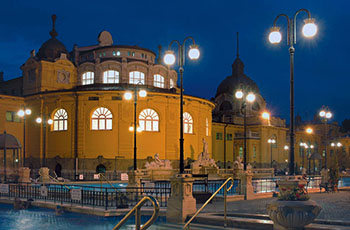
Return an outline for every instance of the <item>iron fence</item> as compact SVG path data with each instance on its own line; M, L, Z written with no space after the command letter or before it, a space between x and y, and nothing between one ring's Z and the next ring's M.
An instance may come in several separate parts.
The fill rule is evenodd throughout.
M280 179L278 178L253 178L252 183L254 189L254 193L261 193L272 192L276 192L280 191L278 190L277 181Z

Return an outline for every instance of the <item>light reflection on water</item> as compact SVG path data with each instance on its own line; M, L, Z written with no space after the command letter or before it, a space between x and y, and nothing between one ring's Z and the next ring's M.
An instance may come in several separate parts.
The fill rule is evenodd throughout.
M57 216L54 210L33 207L27 210L14 210L12 205L8 205L0 204L0 229L3 230L111 230L121 218L119 217L102 217L66 212L64 214ZM134 222L134 218L130 218L130 225L123 229L135 229L131 226ZM158 217L157 222L165 222L164 217ZM144 223L150 217L142 217L142 223Z

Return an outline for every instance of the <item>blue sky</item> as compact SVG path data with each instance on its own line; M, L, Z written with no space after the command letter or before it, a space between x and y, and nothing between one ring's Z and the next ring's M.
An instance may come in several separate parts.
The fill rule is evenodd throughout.
M297 21L297 40L295 58L295 111L305 119L312 119L313 115L324 105L328 105L334 113L334 120L341 122L346 118L350 118L349 94L350 72L348 65L350 26L350 2L345 0L329 1L320 0L308 1L281 1L265 0L235 1L231 0L203 1L160 1L156 0L142 1L64 1L34 1L4 0L0 10L0 70L4 70L5 80L21 76L20 66L26 61L32 49L38 50L43 42L48 39L51 28L51 14L57 14L56 30L59 34L58 39L64 43L69 51L75 43L79 46L96 44L98 32L106 29L112 34L115 44L136 45L156 51L159 44L166 47L173 38L181 40L188 35L193 35L201 50L201 58L196 62L186 61L184 77L185 93L209 99L215 96L216 88L224 78L231 74L231 65L234 61L236 49L236 32L240 32L240 56L245 65L245 73L257 83L268 107L274 115L289 119L289 60L288 47L285 39L286 23L283 19L278 22L283 34L283 43L276 46L270 45L267 40L268 33L276 16L282 12L291 16L300 8L307 8L316 20L319 30L317 36L311 40L303 38L301 30L306 14L299 14Z

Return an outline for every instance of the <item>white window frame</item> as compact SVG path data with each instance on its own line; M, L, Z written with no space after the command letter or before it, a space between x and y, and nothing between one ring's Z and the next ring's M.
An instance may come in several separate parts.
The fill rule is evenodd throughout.
M66 111L67 110L60 108L62 109L59 109L55 112L53 122L53 131L66 131L67 129L68 119L68 115Z
M193 121L192 117L189 112L184 112L183 115L183 121L184 129L184 133L189 134L193 134Z
M96 109L95 109L91 117L91 129L94 130L112 130L112 124L113 116L110 110L104 107L100 107Z
M142 131L152 131L156 132L159 131L159 117L158 113L154 110L149 108L142 110L140 114L139 115L139 125Z
M82 74L82 85L85 85L94 84L94 72L90 71L88 71Z
M206 120L206 136L209 136L209 122L207 117Z
M170 80L169 84L170 88L175 88L176 86L174 80L170 78Z
M133 71L129 72L129 84L139 84L139 81L143 86L145 83L145 74L143 72L137 71Z
M103 83L110 84L114 84L119 83L119 72L115 70L106 70L105 72L104 70L103 77Z
M155 74L154 77L154 85L155 87L164 88L165 86L164 82L164 78L163 76L159 74Z

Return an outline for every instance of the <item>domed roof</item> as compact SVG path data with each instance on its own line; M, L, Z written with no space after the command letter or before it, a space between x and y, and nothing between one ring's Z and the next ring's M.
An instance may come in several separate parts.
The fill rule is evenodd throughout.
M237 56L237 57L233 64L232 65L232 75L227 77L220 84L217 89L216 96L216 97L222 94L227 94L234 95L237 90L242 89L247 90L245 91L250 91L260 94L259 89L256 83L250 78L246 75L244 73L244 65L241 59Z
M43 59L52 61L61 56L61 53L69 54L66 48L63 43L56 39L56 37L58 34L55 30L55 25L56 15L52 15L53 27L52 31L50 31L51 38L44 43L43 43L36 56L40 59Z
M5 132L2 134L0 134L0 149L5 149L6 146L6 149L17 149L22 147L20 143L17 138L10 134L8 134Z

